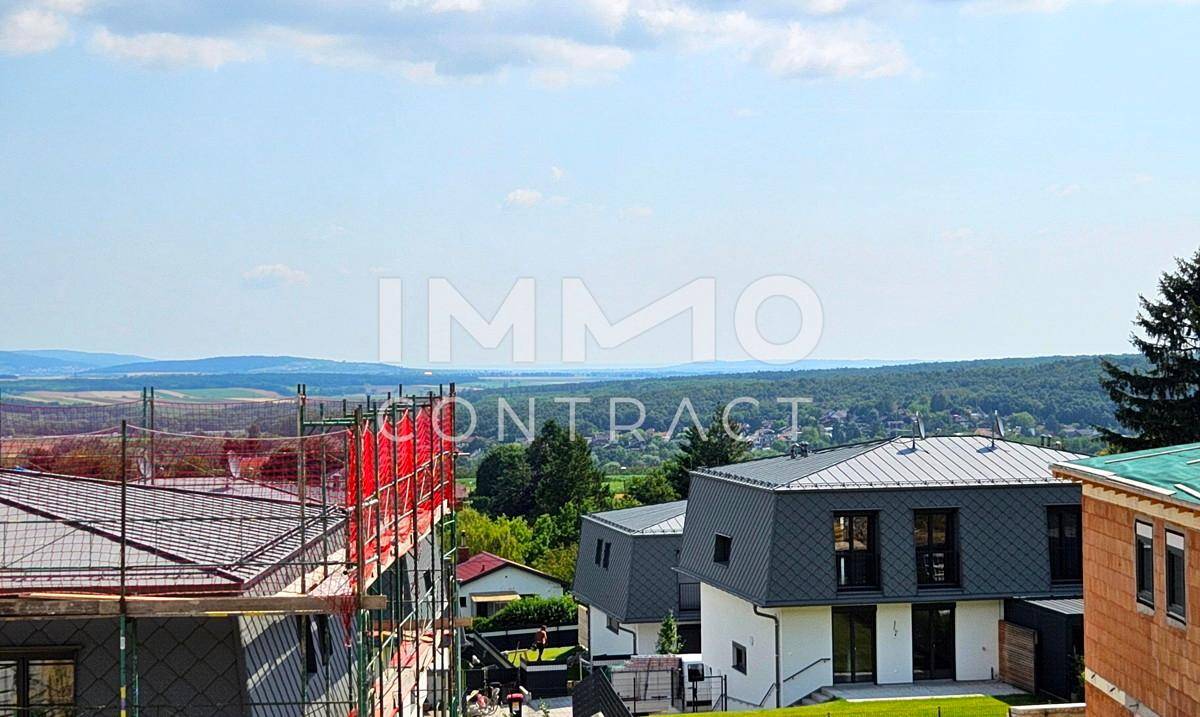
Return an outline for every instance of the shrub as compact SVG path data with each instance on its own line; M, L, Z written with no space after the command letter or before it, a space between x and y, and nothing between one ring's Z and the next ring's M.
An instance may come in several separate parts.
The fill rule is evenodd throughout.
M556 598L528 597L510 603L490 617L476 618L473 622L473 629L480 632L511 629L534 628L542 625L551 626L574 624L577 618L577 609L575 601L569 595Z

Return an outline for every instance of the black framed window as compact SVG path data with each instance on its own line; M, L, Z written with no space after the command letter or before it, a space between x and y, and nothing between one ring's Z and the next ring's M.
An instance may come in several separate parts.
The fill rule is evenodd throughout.
M1152 524L1141 521L1135 521L1135 564L1137 601L1149 607L1154 608L1154 571L1153 528Z
M1078 582L1082 580L1082 528L1080 507L1076 505L1068 506L1048 506L1047 511L1047 531L1050 561L1050 574L1052 582Z
M714 534L713 562L724 565L728 565L730 560L732 541L730 536L719 534Z
M952 509L937 509L914 511L914 538L916 554L917 580L919 586L955 586L959 584L959 561L957 531L957 511Z
M606 541L604 543L602 565L603 569L608 569L610 561L611 543Z
M597 539L595 549L595 556L594 561L597 566L600 566L602 561L604 541L601 539Z
M878 551L877 518L876 513L835 513L833 524L837 586L839 590L871 589L879 587L879 558Z
M731 665L733 669L745 674L747 673L747 654L745 646L737 642L732 642L732 660Z
M608 616L606 624L608 630L615 634L619 634L620 628L621 623L616 618L612 616Z
M73 652L49 648L0 651L0 714L40 715L46 717L66 717L76 714L75 704L75 657Z
M1186 582L1187 578L1185 538L1183 534L1168 529L1165 534L1166 540L1165 570L1166 584L1166 599L1168 615L1180 621L1186 621Z

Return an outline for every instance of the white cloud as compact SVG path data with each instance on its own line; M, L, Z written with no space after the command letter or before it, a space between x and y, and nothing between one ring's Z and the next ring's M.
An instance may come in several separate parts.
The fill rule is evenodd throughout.
M91 48L98 53L148 66L169 68L195 66L216 70L224 64L247 61L258 56L261 51L226 38L181 35L172 33L144 33L132 35L118 35L102 27L93 34Z
M1068 184L1053 184L1047 187L1047 192L1052 195L1060 198L1064 198L1075 195L1081 191L1081 186L1076 183L1070 183Z
M621 210L619 215L623 218L647 218L653 215L653 210L651 207L642 205L632 205Z
M242 274L243 279L252 286L263 288L287 285L302 285L310 282L307 273L284 264L265 264L256 266Z
M641 10L640 16L652 34L692 51L728 50L744 60L764 66L775 75L783 77L811 77L874 78L901 74L908 69L909 60L898 42L880 37L878 31L863 22L807 25L796 21L783 22L760 19L743 11L703 11L680 5Z
M27 8L13 11L0 20L0 52L17 55L38 53L48 51L57 47L70 36L69 24L63 16L50 10L35 8Z
M1134 183L1140 185L1147 185L1153 183L1155 178L1151 175L1147 173L1136 173L1133 178Z
M964 8L967 12L1000 14L1005 13L1053 13L1058 12L1073 4L1073 0L972 0L965 4Z
M543 201L544 197L542 193L536 189L522 188L518 188L508 193L505 199L505 205L526 208L530 208L539 204Z
M560 181L565 178L566 174L565 170L557 166L551 166L550 169L551 176L554 181Z
M147 10L133 0L18 0L30 8L5 18L9 27L19 20L29 28L19 33L6 32L0 51L41 52L59 45L74 29L90 35L92 50L111 57L157 67L218 67L286 52L314 63L359 70L393 73L414 81L520 77L547 88L613 81L643 54L702 51L722 54L732 61L752 63L782 77L877 77L903 73L909 64L902 47L870 21L872 0L472 0L391 0L387 2L330 3L325 0L295 0L284 13L274 3L246 2L223 5L220 12L195 11L188 3L146 3ZM841 20L856 5L864 5L852 23Z

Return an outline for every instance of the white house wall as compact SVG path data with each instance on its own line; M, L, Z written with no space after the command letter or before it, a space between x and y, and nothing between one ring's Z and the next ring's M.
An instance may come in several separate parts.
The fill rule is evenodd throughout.
M913 681L912 638L912 615L911 604L905 603L879 604L876 611L876 667L877 683L884 684L908 683Z
M727 676L727 689L730 709L744 709L760 703L774 683L774 624L768 619L755 615L751 603L701 582L701 645L704 664L715 672ZM744 674L732 668L732 644L735 641L746 647L747 656L747 670ZM772 698L764 706L775 707Z
M475 605L469 597L473 594L512 592L524 596L557 597L563 595L563 588L559 583L544 577L513 567L503 567L460 586L459 595L467 598L464 615L473 617L475 613Z
M590 651L593 658L597 658L605 655L632 655L634 638L630 633L623 630L615 634L607 626L608 616L605 612L594 606L589 606L588 613L588 634L591 642Z
M782 705L786 706L803 698L820 687L831 684L833 675L832 652L832 614L829 606L786 608L775 611L781 618L781 641L783 647L781 657ZM769 623L765 618L757 618L760 622Z
M998 673L998 624L1002 617L1002 601L987 600L958 602L955 608L955 632L956 676L957 680L976 680L993 679Z

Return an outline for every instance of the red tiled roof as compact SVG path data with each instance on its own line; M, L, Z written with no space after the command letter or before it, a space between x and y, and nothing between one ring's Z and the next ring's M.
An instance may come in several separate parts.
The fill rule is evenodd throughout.
M487 552L481 552L456 565L456 577L460 584L464 584L491 573L503 567L513 567L558 582L555 578L530 567Z

